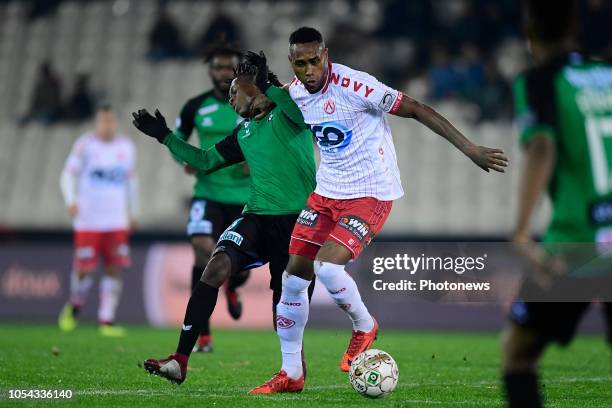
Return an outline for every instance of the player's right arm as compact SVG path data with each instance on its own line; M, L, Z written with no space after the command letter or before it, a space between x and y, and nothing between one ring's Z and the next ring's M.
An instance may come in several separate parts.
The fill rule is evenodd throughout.
M71 217L75 217L78 211L77 202L77 180L83 166L84 158L85 139L81 136L74 144L62 170L60 177L60 188L66 206Z
M522 174L518 193L519 197L517 218L512 238L515 243L526 243L530 241L529 230L530 221L541 197L546 190L552 176L556 158L554 115L552 82L543 78L538 78L537 72L517 77L513 86L515 104L516 120L520 141L525 150L524 160L522 166Z

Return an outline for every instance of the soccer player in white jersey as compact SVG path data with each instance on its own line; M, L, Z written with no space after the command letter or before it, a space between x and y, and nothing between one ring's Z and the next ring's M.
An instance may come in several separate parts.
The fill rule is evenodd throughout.
M270 394L282 392L300 392L304 386L304 364L301 357L303 333L308 317L307 289L315 273L337 305L351 318L353 326L352 337L340 364L341 371L348 371L351 361L359 354L370 347L378 334L378 324L368 311L353 280L345 271L345 266L350 260L355 259L381 229L392 207L392 201L401 197L403 193L392 136L385 114L415 119L449 141L483 170L503 171L508 161L501 150L478 146L472 143L435 110L380 82L370 75L328 60L328 51L319 32L312 28L302 27L290 35L289 58L295 77L288 87L290 95L300 108L315 137L321 153L321 161L317 173L317 185L295 225L289 250L290 259L284 276L281 299L277 306L277 333L280 339L282 355L282 368L271 380L252 390L251 394ZM253 64L262 64L263 55L248 54Z
M129 248L129 231L134 228L138 211L137 179L135 173L135 149L132 141L127 137L118 133L117 117L109 105L104 105L97 109L95 120L95 130L85 134L76 140L68 157L61 175L61 190L69 213L73 221L75 251L70 283L70 298L62 310L58 319L59 328L67 332L75 329L79 312L93 283L93 273L97 268L99 257L104 261L105 273L101 279L98 318L101 334L108 336L123 336L126 330L113 324L122 289L121 272L130 265Z

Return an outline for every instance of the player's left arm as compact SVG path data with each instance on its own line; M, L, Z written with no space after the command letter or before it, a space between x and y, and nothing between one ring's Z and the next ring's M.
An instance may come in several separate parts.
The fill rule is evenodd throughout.
M405 95L400 92L397 98L401 100L395 103L390 113L394 115L406 118L413 118L426 126L434 132L443 137L451 143L458 149L472 160L474 163L487 172L491 169L500 172L504 172L504 169L507 165L508 160L504 155L502 150L478 145L474 144L449 122L446 118L429 106Z

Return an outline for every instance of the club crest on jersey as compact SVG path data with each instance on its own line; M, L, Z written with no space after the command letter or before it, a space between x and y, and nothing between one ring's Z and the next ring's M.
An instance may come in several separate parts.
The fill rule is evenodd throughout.
M316 138L318 146L322 152L327 152L332 153L340 151L347 147L350 143L352 138L352 131L340 122L331 121L327 122L324 122L320 124L311 126L311 130Z
M357 238L359 242L363 242L368 236L370 232L370 228L369 224L362 219L358 217L351 215L346 215L348 216L341 217L337 224L341 227L344 228L350 232Z
M334 100L330 98L324 102L324 112L330 115L334 113L336 108Z

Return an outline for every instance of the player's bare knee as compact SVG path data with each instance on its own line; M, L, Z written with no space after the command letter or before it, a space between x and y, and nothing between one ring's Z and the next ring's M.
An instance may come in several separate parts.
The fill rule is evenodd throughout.
M231 259L225 252L218 252L209 261L205 269L201 278L201 281L213 287L220 287L227 279L230 275L231 271Z
M313 261L303 256L297 255L291 255L286 269L289 274L299 277L306 280L312 280L314 277Z
M208 236L193 236L191 240L193 251L194 249L195 263L197 265L206 265L210 259L214 250L216 244L212 237Z
M327 240L323 245L318 252L315 259L316 261L327 262L340 265L345 265L354 257L351 251L343 245L335 241Z

